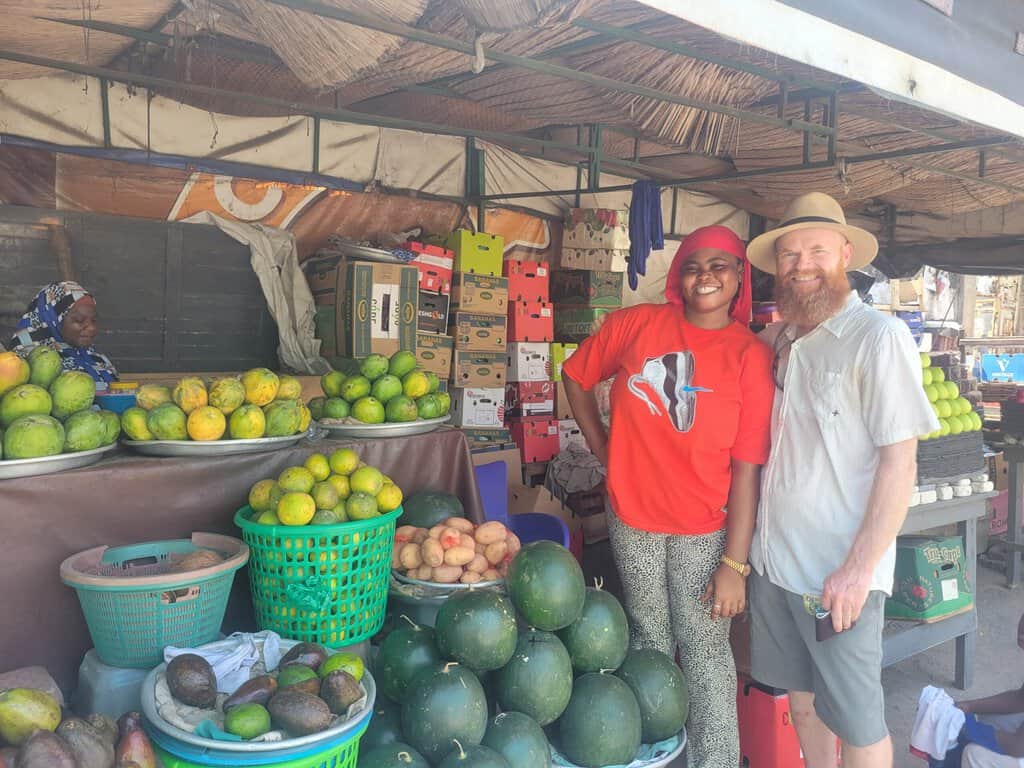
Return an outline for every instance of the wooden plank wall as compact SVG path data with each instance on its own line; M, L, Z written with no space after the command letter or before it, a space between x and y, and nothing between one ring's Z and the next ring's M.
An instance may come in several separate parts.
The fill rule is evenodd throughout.
M59 278L47 228L38 223L43 216L62 220L71 240L73 266L81 283L96 295L102 330L96 345L124 372L243 370L260 364L276 369L277 331L250 263L250 251L212 226L155 221L86 213L45 211L27 207L0 206L0 342L5 344L29 301L43 284Z

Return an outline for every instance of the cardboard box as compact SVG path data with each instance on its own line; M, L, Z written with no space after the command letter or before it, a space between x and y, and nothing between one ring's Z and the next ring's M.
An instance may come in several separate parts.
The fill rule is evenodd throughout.
M446 237L445 246L455 253L455 271L460 272L470 272L497 276L501 275L504 245L504 238L500 236L474 232L467 230L457 230Z
M321 341L320 354L326 358L338 355L337 347L336 324L336 308L332 305L319 305L315 306L314 320L315 337Z
M508 282L507 278L459 272L454 274L452 294L452 308L461 311L500 315L507 315L509 297Z
M630 250L570 248L563 248L560 259L560 266L564 269L572 269L619 272L625 272L627 268L627 258Z
M505 394L506 416L511 417L543 415L554 416L554 383L549 381L535 381L530 382L506 383Z
M549 345L549 352L551 363L553 381L558 382L562 381L562 367L565 361L578 349L578 345L574 343L570 343L554 342Z
M337 281L336 341L337 355L360 359L372 353L390 355L400 350L415 351L419 272L414 266L369 262L359 262L341 259L336 273Z
M549 345L545 343L523 342L513 342L507 345L507 382L535 382L551 380L551 366Z
M990 458L990 478L993 482L996 491L1003 491L1008 490L1008 465L1003 454L1000 453Z
M583 307L575 305L556 305L554 320L554 334L556 339L561 342L581 342L591 335L593 324L597 318L614 310L606 307Z
M454 345L453 339L449 336L418 332L416 353L418 365L426 372L432 372L444 380L450 375Z
M539 513L551 515L563 521L568 529L570 540L570 549L578 560L582 560L583 544L583 531L581 521L566 507L545 488L541 486L531 488L521 484L510 483L509 490L509 502L508 506L510 514Z
M560 382L555 384L555 409L554 414L557 419L562 420L572 420L574 417L565 388L564 384Z
M524 464L549 461L559 454L558 433L558 421L552 417L544 416L527 416L510 419L509 427L513 438L520 450L521 456Z
M586 442L585 438L576 421L572 419L558 419L559 441L559 448L561 452L572 450L589 452L589 448Z
M451 291L454 266L454 253L440 246L409 241L400 246L419 255L410 263L416 266L420 273L419 286L420 290L450 295Z
M336 297L338 279L337 275L338 267L341 257L337 256L329 256L319 257L315 256L302 263L301 267L305 275L316 305L334 306L337 302Z
M451 376L451 381L455 387L504 387L506 372L506 357L503 353L460 350L456 349L453 354Z
M552 275L551 294L553 303L594 307L606 307L617 308L622 306L623 282L623 273L607 271L569 270L559 270Z
M508 339L514 342L549 342L554 341L554 324L553 309L551 303L532 301L510 301Z
M471 452L496 449L494 447L507 446L516 454L518 464L518 451L512 441L510 431L506 428L484 428L466 427L460 429L470 444Z
M455 349L462 350L496 352L506 353L508 322L504 315L496 315L473 313L459 311L453 314L452 323L452 334L455 339Z
M474 467L501 461L507 465L507 482L509 486L519 486L522 474L522 466L518 448L508 439L501 444L495 443L490 444L470 439L468 433L467 437L471 443L471 457ZM508 430L462 430L466 433L502 432L507 436Z
M524 260L506 260L503 264L503 274L508 280L509 300L539 301L550 302L550 283L551 275L549 263Z
M417 316L417 331L442 335L447 331L450 295L428 292L420 289Z
M451 402L452 424L459 427L474 427L499 429L504 426L504 390L496 387L454 388L451 393Z
M563 246L569 248L629 250L630 246L629 229L629 211L625 209L578 208L571 210L566 220L563 232Z

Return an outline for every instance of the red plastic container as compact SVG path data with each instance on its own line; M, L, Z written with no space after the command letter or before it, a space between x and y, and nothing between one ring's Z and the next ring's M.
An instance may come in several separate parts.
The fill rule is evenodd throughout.
M507 341L514 342L552 342L554 338L554 316L552 304L545 302L535 301L509 300L509 316Z
M550 416L534 416L530 417L520 417L509 419L509 426L513 440L519 448L523 464L545 462L552 460L559 452L559 444L558 421Z
M550 302L550 269L548 263L523 260L505 260L503 264L503 276L507 277L509 282L509 297L510 301L520 300Z
M451 291L451 287L454 271L454 253L442 247L410 241L405 243L400 247L418 254L416 259L411 262L419 271L419 290L428 291L448 295Z
M794 725L792 721L787 692L758 683L748 676L740 674L738 678L737 703L741 758L740 764L749 768L803 768L805 764ZM839 754L839 743L837 739L836 749Z

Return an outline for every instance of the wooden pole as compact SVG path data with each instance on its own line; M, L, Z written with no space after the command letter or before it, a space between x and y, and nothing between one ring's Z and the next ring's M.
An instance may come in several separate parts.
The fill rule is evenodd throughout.
M58 275L61 281L77 281L77 276L75 272L72 257L71 242L67 230L59 220L47 217L41 220L42 224L48 227L50 234L50 244L54 254Z

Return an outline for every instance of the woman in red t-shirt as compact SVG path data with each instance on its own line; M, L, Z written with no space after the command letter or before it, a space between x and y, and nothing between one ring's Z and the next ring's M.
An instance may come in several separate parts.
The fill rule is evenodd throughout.
M645 304L612 313L563 365L563 380L574 415L593 452L605 463L610 497L609 532L636 647L652 647L672 656L678 650L690 690L689 765L693 768L735 768L740 759L735 704L736 676L729 640L730 618L744 611L747 562L758 502L760 467L768 458L773 387L770 350L746 326L750 318L750 275L743 242L725 226L699 228L682 241L666 279L666 304ZM604 429L591 388L612 376L610 431Z

